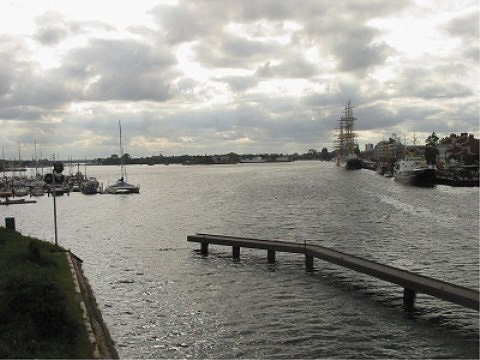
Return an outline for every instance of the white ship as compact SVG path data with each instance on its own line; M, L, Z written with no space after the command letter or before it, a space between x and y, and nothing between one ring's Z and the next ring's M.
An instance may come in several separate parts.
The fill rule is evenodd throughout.
M428 187L432 187L435 186L436 181L436 167L433 165L427 165L427 164L424 158L417 157L407 158L408 159L401 160L395 165L394 174L395 180L405 184Z

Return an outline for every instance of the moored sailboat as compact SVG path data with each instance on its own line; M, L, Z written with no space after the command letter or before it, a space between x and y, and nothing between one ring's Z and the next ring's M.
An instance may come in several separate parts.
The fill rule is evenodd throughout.
M128 183L127 180L126 165L124 160L122 142L121 122L119 120L120 146L121 172L121 176L115 184L108 186L105 190L106 193L115 194L120 194L139 193L140 187Z

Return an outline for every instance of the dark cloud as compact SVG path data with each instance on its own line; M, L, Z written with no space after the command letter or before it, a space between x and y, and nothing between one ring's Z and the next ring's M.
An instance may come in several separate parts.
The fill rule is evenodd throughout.
M85 100L93 101L108 100L143 100L164 101L172 96L171 82L175 75L171 67L177 63L175 57L167 51L144 43L132 40L107 40L97 39L90 42L87 46L73 50L67 57L62 70L66 76L71 76L74 80L83 82L84 86L83 96Z
M276 57L280 50L279 44L251 40L237 36L227 35L226 34L221 37L210 37L199 43L194 46L194 50L196 54L196 60L202 64L209 67L242 68L248 68L265 59Z
M32 120L41 119L44 115L62 107L70 99L71 91L65 79L50 71L42 72L37 72L35 63L29 61L30 54L22 40L17 38L6 36L0 38L0 57L2 61L0 65L0 119L27 120Z
M453 19L446 25L446 29L451 35L458 36L467 40L473 40L477 41L479 36L479 13L477 11L461 16L457 17Z
M58 43L68 37L70 30L68 25L60 14L52 12L48 12L36 18L35 21L37 28L37 32L34 36L37 41L44 45L53 45Z
M40 44L48 46L55 45L66 39L70 36L87 32L91 30L99 30L110 31L114 30L114 27L103 22L95 21L72 21L67 19L59 13L53 12L47 12L35 18L36 30L34 37Z
M441 66L437 68L431 69L421 67L413 68L407 68L402 71L400 78L396 85L396 96L411 97L426 98L424 99L467 97L473 94L471 89L467 86L463 84L458 80L459 74L455 74L455 70L454 66L448 66L447 69L450 69L450 72L445 72L446 66ZM436 74L444 74L441 78Z
M387 44L376 39L380 34L366 23L372 18L400 11L408 2L402 1L389 3L378 1L365 2L361 1L345 2L331 1L321 2L313 0L302 2L302 6L290 1L240 1L226 0L224 1L204 1L188 2L182 1L176 6L160 6L153 9L152 13L163 31L166 39L171 43L198 41L195 49L198 61L207 66L233 67L246 68L276 60L295 50L292 46L301 38L324 49L325 53L335 56L340 71L362 72L371 67L383 64L392 51ZM230 22L248 24L252 27L262 21L269 21L272 27L282 28L287 20L301 24L302 28L291 33L291 42L282 45L255 38L245 38L237 35L233 36L227 30L227 26Z
M461 39L461 44L459 50L458 50L465 60L472 62L472 66L477 66L480 60L480 48L478 40L480 36L479 27L479 22L480 20L478 11L469 13L455 18L451 20L444 26L444 30L450 35L454 36Z
M333 46L333 50L339 61L339 70L344 71L352 71L365 70L371 67L384 64L385 61L391 52L391 48L385 43L375 43L369 44L357 42L354 38L340 42Z
M340 115L340 109L347 100L351 100L353 104L360 104L367 103L370 97L376 96L378 94L366 94L361 91L361 83L348 80L339 80L337 81L321 81L319 82L325 90L321 92L317 92L306 94L300 101L301 106L311 107L316 109L321 108L330 108L334 112L338 111Z
M184 2L176 6L157 6L150 11L161 28L166 40L170 43L175 44L195 40L203 37L216 30L224 21L217 13L209 13L203 8L192 2Z

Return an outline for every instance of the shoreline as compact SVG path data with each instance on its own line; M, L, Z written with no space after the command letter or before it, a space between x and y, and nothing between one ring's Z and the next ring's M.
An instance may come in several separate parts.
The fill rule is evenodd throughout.
M116 350L108 329L104 322L93 292L82 268L82 260L69 250L66 255L71 265L72 276L81 296L80 303L85 312L85 318L84 318L89 336L93 336L95 344L94 356L103 359L119 359L119 356Z

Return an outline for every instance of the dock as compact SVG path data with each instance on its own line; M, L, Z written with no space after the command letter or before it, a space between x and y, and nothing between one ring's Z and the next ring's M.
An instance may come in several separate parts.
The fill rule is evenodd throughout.
M331 249L323 246L302 244L293 242L265 240L259 239L207 234L187 235L187 241L200 243L200 250L203 255L208 255L209 244L227 246L232 246L232 255L234 259L240 259L240 248L251 248L267 250L268 263L275 263L276 252L299 253L305 256L306 272L314 272L314 258L323 260L398 285L403 288L403 304L408 311L413 309L417 293L424 293L474 310L479 311L479 291L460 286L390 266L386 265Z
M0 205L6 205L23 204L30 204L38 202L35 200L17 199L10 200L9 198L6 198L6 200L2 202L3 201L0 201Z

